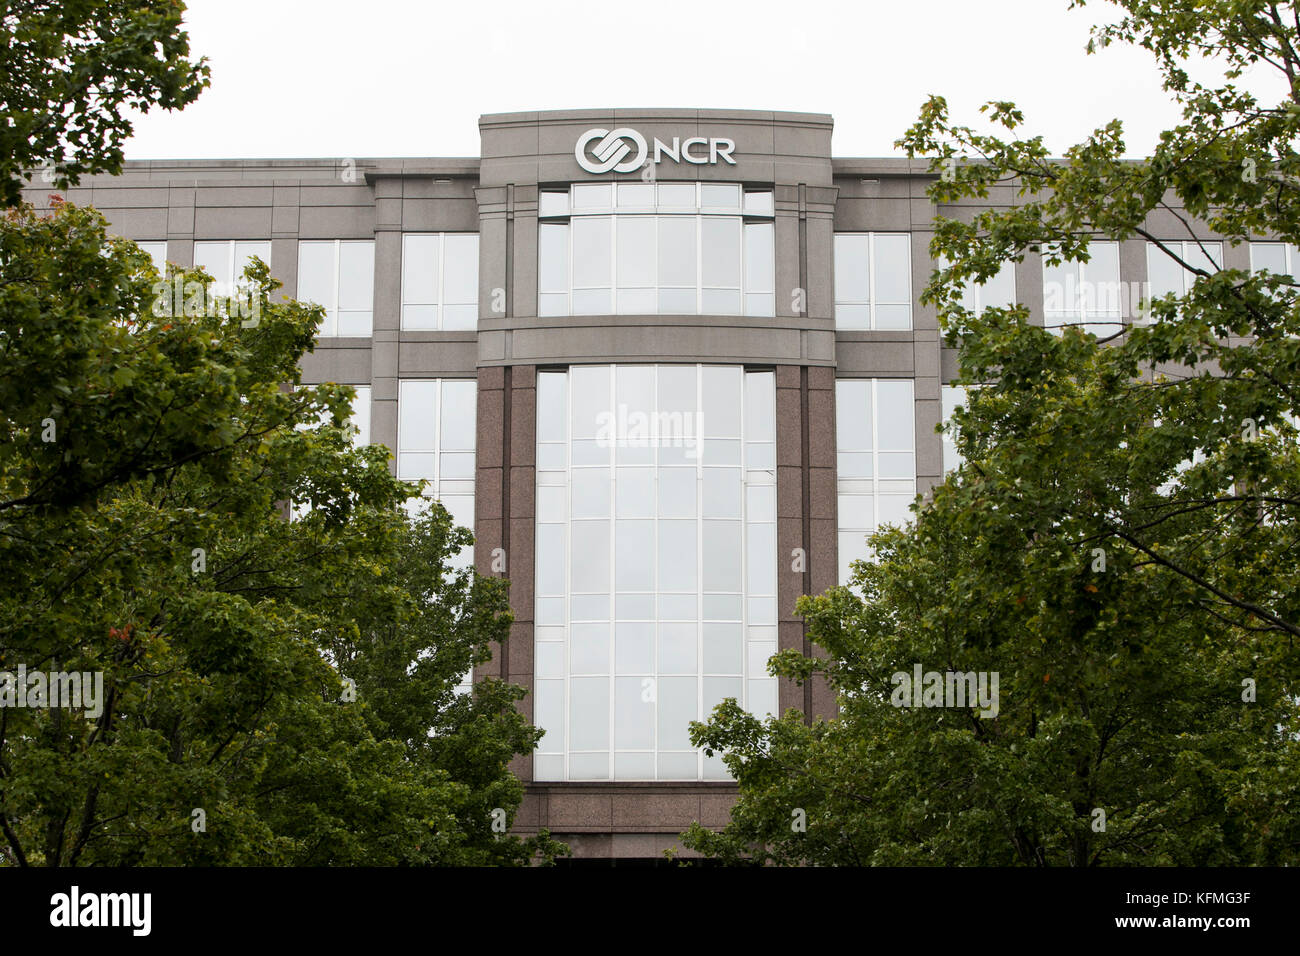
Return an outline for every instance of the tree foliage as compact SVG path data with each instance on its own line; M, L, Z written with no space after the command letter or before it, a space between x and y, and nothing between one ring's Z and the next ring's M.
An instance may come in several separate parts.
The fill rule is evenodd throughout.
M43 168L44 181L63 188L87 174L121 172L124 145L133 129L127 110L146 112L151 108L179 109L196 99L208 82L209 71L204 59L191 63L188 36L181 26L186 5L175 0L11 0L0 11L0 96L6 121L0 124L0 190L4 207L17 205L26 175L35 167Z
M930 251L942 262L922 298L937 306L948 344L960 350L960 384L974 386L954 420L964 464L918 506L915 525L875 536L876 562L856 565L852 585L799 603L826 661L783 651L772 671L801 681L822 668L841 696L838 718L807 724L797 712L764 723L727 706L694 730L697 743L723 751L741 786L741 800L723 834L693 828L687 843L726 858L834 864L1295 864L1300 858L1299 720L1300 546L1300 315L1294 276L1199 266L1181 257L1181 240L1198 240L1197 219L1234 245L1261 237L1300 242L1296 142L1300 127L1300 20L1294 5L1250 0L1120 0L1124 17L1094 31L1093 47L1127 41L1152 51L1184 116L1144 161L1127 159L1119 120L1054 159L1011 102L987 103L993 133L951 123L944 99L933 96L899 144L911 155L931 157L937 174L929 193L943 209ZM1195 275L1188 293L1150 301L1143 321L1100 339L1075 326L1057 334L1031 323L1024 306L971 313L960 305L965 283L988 280L1005 264L1038 253L1050 262L1087 260L1093 238L1147 240ZM891 704L892 676L917 664L941 672L999 672L1001 706L996 718L980 718L969 708L901 708ZM1286 92L1277 104L1261 103L1237 82L1250 67L1277 70ZM1191 80L1188 60L1208 57L1223 73L1217 86ZM1008 186L1014 201L960 210ZM806 833L790 824L796 808L807 816Z
M212 295L205 275L174 270L164 283L135 244L110 238L98 213L59 203L48 217L21 206L4 217L0 239L0 671L101 673L104 693L94 720L66 707L0 707L0 845L8 863L59 865L207 864L308 865L519 864L563 850L545 835L525 841L506 833L524 791L506 765L541 736L514 708L524 690L495 680L480 681L472 698L454 693L459 678L510 626L505 581L481 578L452 559L473 539L438 506L411 523L402 504L419 489L392 477L384 447L353 448L345 427L352 390L335 384L290 390L321 317L319 308L271 297L276 285L260 262L248 270L255 320ZM176 309L175 282L197 293ZM311 509L286 521L288 500Z

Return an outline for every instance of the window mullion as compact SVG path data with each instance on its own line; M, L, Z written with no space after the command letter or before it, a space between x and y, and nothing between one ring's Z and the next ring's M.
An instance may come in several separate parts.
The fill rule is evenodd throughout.
M565 437L566 475L564 500L565 508L565 532L562 543L563 547L565 616L564 655L564 691L563 700L564 724L563 779L567 781L572 779L570 754L573 748L571 712L572 650L572 548L571 544L573 521L572 495L573 485L572 444L574 440L571 415L573 390L570 368L565 374L564 430Z
M445 259L446 233L438 233L438 261L435 267L437 276L437 288L435 293L437 313L437 330L445 330L445 323L444 319L446 298L445 285Z
M704 617L703 613L704 569L703 531L704 527L703 493L703 455L697 452L695 464L696 478L695 482L696 544L696 598L697 602L696 625L697 629L696 646L697 659L695 673L697 696L696 716L698 721L704 719L703 685L704 679L703 653L705 636ZM703 386L702 365L696 365L696 430L702 420ZM703 750L696 747L696 780L704 779ZM700 440L698 433L695 437Z
M867 251L868 265L867 289L869 320L869 327L872 331L877 329L876 308L876 272L875 252L876 244L876 232L868 232Z
M606 718L608 731L606 757L606 780L616 780L615 758L616 754L616 720L617 704L615 675L616 669L616 641L617 619L616 606L618 563L617 550L618 519L617 508L616 452L618 443L616 366L612 363L609 367L608 382L609 406L614 415L613 441L609 450L610 497L609 502L609 573L607 603L608 635L606 674L608 702Z
M696 257L695 281L697 298L695 311L697 315L703 314L703 246L702 225L703 217L698 214L694 216ZM697 195L697 207L698 205L698 193Z
M332 313L333 311L333 333L336 337L341 332L341 284L342 280L341 271L341 240L335 240L333 244L333 267L334 271Z

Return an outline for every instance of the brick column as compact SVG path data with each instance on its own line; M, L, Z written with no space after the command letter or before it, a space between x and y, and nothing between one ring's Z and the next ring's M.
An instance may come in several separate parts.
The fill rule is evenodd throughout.
M517 707L531 720L533 716L532 686L533 674L535 438L536 421L536 371L534 366L480 367L478 377L478 397L475 532L475 564L480 575L506 577L510 583L510 603L514 621L504 646L493 647L493 660L477 668L474 677L495 676L524 687L531 693ZM513 761L510 768L524 781L532 780L532 756L524 754ZM505 575L492 569L497 548L505 553Z
M778 648L811 653L813 649L806 637L802 620L795 613L795 605L800 595L821 593L837 583L837 546L834 369L826 367L777 366ZM785 681L778 690L781 711L794 706L810 716L834 714L834 697L820 677L802 688ZM803 550L802 571L795 565L797 549Z

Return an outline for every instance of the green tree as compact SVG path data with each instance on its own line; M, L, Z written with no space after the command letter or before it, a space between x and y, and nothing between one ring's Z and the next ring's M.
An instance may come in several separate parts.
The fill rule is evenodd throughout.
M544 834L525 841L506 833L523 794L507 763L541 736L514 708L523 689L488 679L468 698L455 695L456 682L510 627L505 583L452 565L471 537L438 506L412 523L402 505L418 489L391 476L384 447L353 448L345 426L352 390L338 385L289 390L321 317L319 308L270 297L276 285L260 263L249 269L250 297L241 304L212 296L203 273L173 271L164 282L134 243L108 238L100 215L62 203L46 218L23 206L8 212L0 232L0 388L4 390L0 475L0 671L102 673L103 693L93 720L65 707L0 706L0 842L6 860L17 864L518 865L563 851ZM285 521L288 500L307 510Z
M694 827L688 843L726 857L826 863L1045 864L1295 864L1300 846L1296 637L1300 635L1300 464L1294 424L1300 412L1300 315L1293 276L1198 266L1153 221L1176 223L1180 238L1196 239L1192 219L1206 223L1230 245L1261 237L1300 243L1296 142L1300 127L1300 30L1294 5L1248 0L1119 0L1126 16L1094 31L1093 48L1128 41L1152 51L1184 116L1144 161L1126 159L1121 124L1115 120L1055 160L1038 137L1016 138L1025 120L1012 102L984 106L999 135L952 124L943 98L933 96L899 145L935 164L931 198L949 209L1010 186L1016 202L938 219L931 252L943 262L922 298L937 305L948 344L960 350L960 384L975 386L954 422L964 464L918 508L915 526L876 536L877 562L855 567L854 586L800 601L812 637L830 656L819 662L786 651L771 666L796 680L823 668L840 695L840 716L808 726L797 713L763 724L728 706L694 732L698 743L724 751L741 784L741 802L721 836ZM1030 324L1027 308L963 310L961 290L1034 253L1052 262L1087 260L1092 238L1145 239L1196 277L1187 294L1149 302L1144 321L1100 338L1075 327L1057 334ZM917 665L940 672L999 672L1000 712L982 719L970 708L893 707L892 677ZM1250 67L1276 70L1286 89L1278 104L1263 104L1236 83ZM1183 64L1201 56L1224 69L1217 87L1192 81ZM790 829L795 808L807 815L806 833Z
M121 171L124 144L134 129L125 112L184 108L208 85L209 70L204 59L191 63L188 36L181 26L185 5L177 0L9 0L0 9L0 96L5 120L0 126L0 199L5 207L17 205L26 176L34 167L43 167L50 182L62 189L85 175Z

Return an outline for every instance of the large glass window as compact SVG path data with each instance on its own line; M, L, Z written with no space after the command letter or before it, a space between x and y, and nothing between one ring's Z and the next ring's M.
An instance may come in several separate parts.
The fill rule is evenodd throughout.
M167 243L165 239L155 241L136 241L136 245L150 256L155 268L161 276L166 276L167 250Z
M266 241L222 240L218 241L195 241L194 246L194 267L203 269L216 280L212 286L213 293L220 296L229 296L244 285L243 278L244 271L254 256L263 261L269 267L271 263L271 243Z
M956 409L965 405L970 386L942 386L941 391L942 420L944 425L943 442L943 465L945 474L959 467L964 460L957 448L951 421Z
M908 329L912 328L910 237L907 233L838 233L834 238L835 304L836 327L841 330Z
M775 314L775 281L773 207L771 192L744 192L738 184L659 183L579 184L565 192L542 191L539 202L538 315L639 314L715 314L769 316Z
M424 480L424 499L441 501L457 525L474 529L476 426L476 384L475 380L426 379L399 381L397 471L399 479L410 481ZM457 559L456 567L472 565L473 547L466 547ZM420 501L407 503L413 512L423 507Z
M1251 241L1250 246L1250 261L1252 271L1267 271L1279 275L1288 275L1300 282L1300 257L1294 244L1269 241Z
M298 285L297 299L322 305L327 310L318 332L319 336L370 336L372 331L374 280L374 242L370 240L312 240L299 242Z
M439 233L435 234L407 234L403 238L402 293L402 328L410 330L475 330L478 322L478 276L479 236L474 233Z
M1222 268L1222 243L1191 241L1166 241L1161 244L1190 267L1186 268L1155 243L1147 243L1146 249L1148 276L1149 298L1154 299L1171 294L1180 299L1189 292L1197 277L1192 268L1213 272Z
M977 314L988 308L1012 308L1016 303L1015 262L1003 262L998 272L981 285L969 279L963 286L963 307Z
M775 431L775 373L730 366L578 366L537 376L537 439L535 631L535 724L546 731L535 756L535 780L677 780L728 779L720 757L707 758L689 744L688 723L705 718L721 700L732 697L756 715L777 712L776 680L766 674L766 662L777 650Z
M866 536L885 524L901 525L911 519L909 508L916 494L913 382L909 380L863 379L841 379L836 382L839 583L848 584L852 560L870 558Z
M351 440L353 447L362 447L370 444L371 428L371 394L372 390L370 385L353 385L355 396L352 403L348 421L351 431ZM290 514L292 519L297 520L311 511L313 506L308 502L295 502L291 504ZM326 424L329 420L329 413L320 413L317 418L318 424ZM299 424L296 429L305 430L311 426ZM299 389L309 388L314 386L298 386Z
M1057 335L1065 325L1080 326L1085 332L1103 336L1111 335L1122 329L1123 295L1120 279L1118 243L1111 241L1094 241L1088 246L1089 262L1064 262L1055 266L1049 265L1045 256L1043 261L1044 307L1045 326Z

